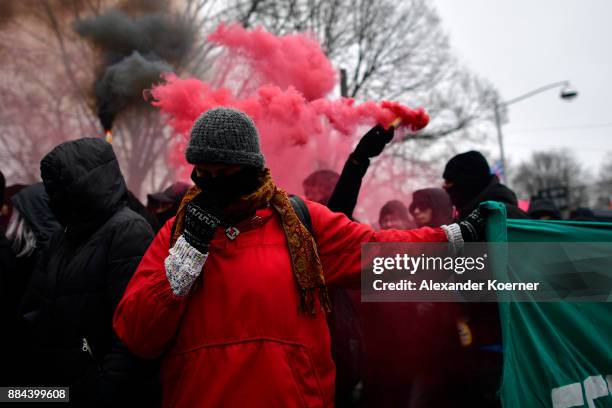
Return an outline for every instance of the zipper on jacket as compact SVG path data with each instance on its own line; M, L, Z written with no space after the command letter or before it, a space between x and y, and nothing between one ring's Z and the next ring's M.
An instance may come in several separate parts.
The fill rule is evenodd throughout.
M100 365L94 357L93 352L89 344L89 343L85 337L83 337L82 340L82 351L88 353L95 364L96 367L99 373L103 370L102 369Z
M93 356L94 358L93 353L86 338L84 336L82 339L82 351L84 352L88 352L93 359Z

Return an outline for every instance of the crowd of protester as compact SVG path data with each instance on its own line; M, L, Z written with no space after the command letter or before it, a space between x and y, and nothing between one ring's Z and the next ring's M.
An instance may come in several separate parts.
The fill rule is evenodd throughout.
M496 304L412 303L361 303L359 288L359 247L364 242L405 241L446 241L458 234L462 242L482 239L483 219L477 204L491 200L504 203L509 217L559 221L562 215L551 200L533 200L527 214L518 207L517 196L492 173L483 154L472 150L450 158L442 174L443 186L415 190L410 203L391 198L380 210L377 229L354 220L353 214L370 160L381 154L394 132L378 125L365 134L347 159L340 175L327 169L315 172L303 181L304 199L287 195L274 186L260 151L257 131L247 115L228 109L209 110L194 125L186 157L194 166L193 185L179 182L148 196L145 207L128 190L111 145L101 139L82 139L58 145L40 161L41 183L7 186L0 173L1 224L0 243L0 311L2 319L0 386L69 386L73 406L244 406L247 397L253 406L425 407L500 406L496 393L501 376L502 354L499 316ZM593 219L584 208L571 216L576 219Z

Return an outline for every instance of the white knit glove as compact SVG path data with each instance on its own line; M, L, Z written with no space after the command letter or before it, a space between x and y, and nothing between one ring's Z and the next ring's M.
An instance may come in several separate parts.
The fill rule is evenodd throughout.
M185 296L189 291L195 281L200 274L208 256L208 253L203 254L189 244L181 234L174 246L170 248L169 253L164 262L166 271L166 275L173 293L177 296Z

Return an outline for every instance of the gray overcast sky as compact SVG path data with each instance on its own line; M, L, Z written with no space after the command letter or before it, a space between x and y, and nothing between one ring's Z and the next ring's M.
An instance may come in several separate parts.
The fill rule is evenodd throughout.
M532 151L566 147L573 151L587 167L596 173L607 152L612 152L612 34L612 0L434 0L456 54L462 63L489 80L498 88L504 100L511 99L531 90L552 82L569 79L580 94L572 103L560 100L558 90L548 91L509 107L509 121L504 127L506 154L514 164L528 157Z

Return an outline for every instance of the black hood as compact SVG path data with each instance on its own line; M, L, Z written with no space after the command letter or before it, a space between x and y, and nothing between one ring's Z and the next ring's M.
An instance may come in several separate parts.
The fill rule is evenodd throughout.
M450 195L453 205L459 208L464 206L472 200L490 183L491 177L490 169L487 161L483 155L477 151L469 151L458 155L450 159L446 165L443 174L443 178L447 181L452 183L452 187L447 188L447 193Z
M536 219L542 216L548 216L555 220L561 220L562 218L561 213L552 200L546 199L536 199L531 202L529 208L528 213L530 217Z
M49 206L49 198L45 190L43 183L37 183L23 189L11 198L13 206L26 221L36 237L37 243L41 246L46 242L55 231L61 227L61 226L53 214Z
M449 195L442 188L428 188L415 191L413 194L413 200L410 206L410 212L412 213L415 207L420 204L427 208L432 208L432 219L428 226L435 227L452 223L453 218L452 215L453 207Z
M102 139L92 138L86 138L63 143L56 147L41 160L41 175L46 190L50 198L50 206L53 212L62 224L68 226L99 224L107 219L125 204L127 189L118 162L111 145Z
M518 209L518 201L515 193L507 187L499 182L498 176L492 175L488 184L477 196L465 205L460 208L458 208L459 216L462 219L471 213L481 202L488 201L496 201Z

